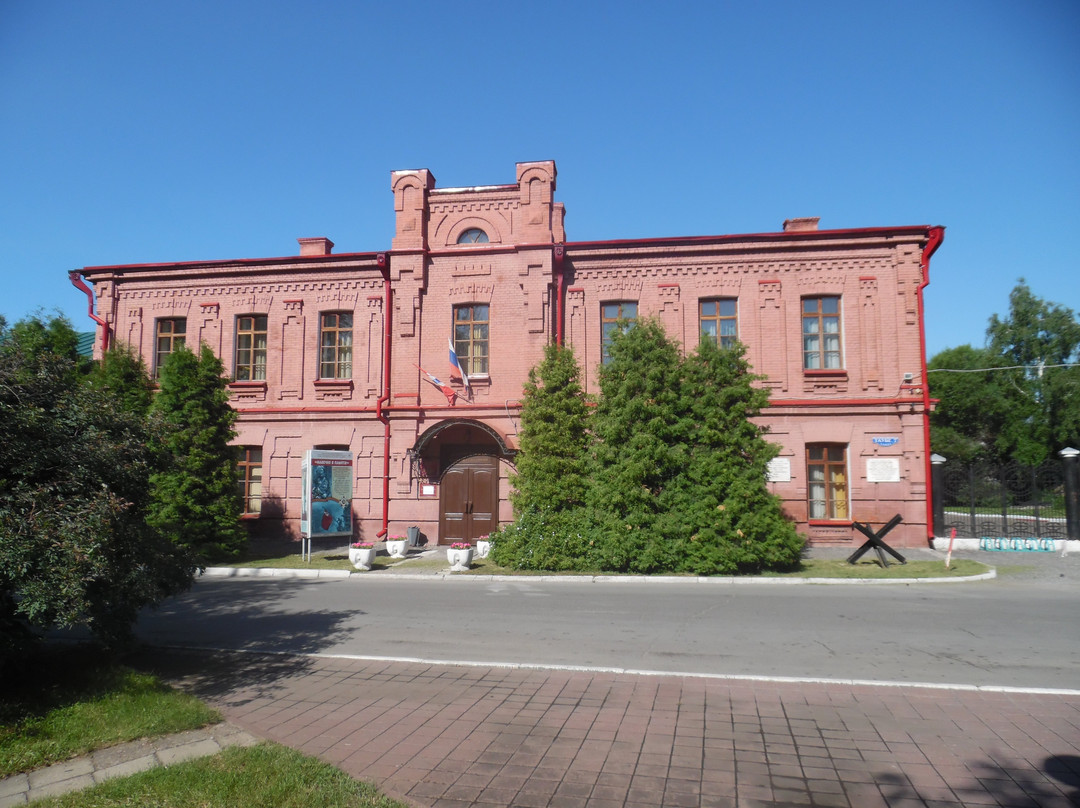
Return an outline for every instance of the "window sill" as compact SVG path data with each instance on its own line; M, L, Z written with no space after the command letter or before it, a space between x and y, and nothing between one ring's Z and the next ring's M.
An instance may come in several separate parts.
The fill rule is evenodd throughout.
M808 525L812 527L816 526L825 527L851 527L854 521L843 519L831 520L829 519L808 519Z
M804 376L818 378L841 378L846 379L848 375L846 369L805 369L804 367L803 372Z
M258 389L265 390L267 387L267 382L264 380L254 380L252 381L244 380L242 381L232 381L227 384L228 389L235 390L247 390Z
M314 385L318 388L341 389L346 388L351 389L353 386L353 379L314 379Z
M257 520L261 518L261 513L245 513L240 515L241 521L252 521Z

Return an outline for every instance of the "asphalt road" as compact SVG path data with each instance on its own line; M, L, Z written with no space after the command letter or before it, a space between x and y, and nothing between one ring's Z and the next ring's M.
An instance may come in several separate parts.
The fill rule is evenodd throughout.
M635 582L540 581L526 578L492 581L463 577L423 580L353 576L347 579L202 579L192 590L139 620L139 637L154 644L296 653L315 653L494 664L505 663L741 676L786 677L1012 687L1080 689L1080 578L1076 561L1044 558L1033 573L1031 566L983 583L843 586ZM1029 564L1029 558L991 560L1013 566Z

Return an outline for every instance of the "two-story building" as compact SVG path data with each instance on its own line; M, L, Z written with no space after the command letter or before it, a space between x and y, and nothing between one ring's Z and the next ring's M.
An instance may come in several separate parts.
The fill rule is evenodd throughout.
M618 320L657 316L672 336L691 349L703 335L725 344L738 338L772 399L760 418L782 450L770 469L770 485L811 543L861 543L851 521L883 523L899 512L905 521L889 535L901 547L925 544L929 531L929 441L922 294L944 228L923 226L822 230L816 218L788 219L777 233L604 241L566 241L563 204L555 201L556 169L551 161L518 163L516 183L439 189L429 170L392 172L396 228L388 250L337 255L327 238L299 238L299 255L280 258L90 267L71 273L73 283L91 295L91 316L98 322L96 356L115 340L134 346L154 373L177 346L208 343L228 367L231 401L236 410L247 515L255 534L299 536L302 458L309 449L348 451L356 474L351 503L356 535L374 540L416 524L432 544L475 538L512 519L507 482L517 448L523 382L552 340L574 348L589 392L596 392L597 366L604 361L606 337ZM464 375L450 372L451 347Z

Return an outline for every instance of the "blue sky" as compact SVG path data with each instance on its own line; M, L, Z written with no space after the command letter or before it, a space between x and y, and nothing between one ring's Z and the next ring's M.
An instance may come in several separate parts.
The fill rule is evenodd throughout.
M933 260L927 298L928 353L964 343L982 345L989 316L1007 312L1009 292L1022 275L1038 296L1080 310L1076 235L1080 221L1080 3L1070 0L872 3L863 2L659 3L634 12L624 3L322 2L0 0L0 279L0 311L10 322L40 309L58 309L87 331L86 298L68 283L67 271L88 265L293 255L297 237L329 236L339 252L387 249L392 235L391 170L430 167L441 187L513 182L515 161L554 159L570 240L776 231L786 217L820 216L822 228L942 224L947 238Z

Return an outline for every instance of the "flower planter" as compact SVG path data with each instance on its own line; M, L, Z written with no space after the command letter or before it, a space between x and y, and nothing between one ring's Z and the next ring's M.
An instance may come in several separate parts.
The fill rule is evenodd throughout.
M357 570L368 571L371 569L375 556L376 552L374 548L349 548L349 558L350 562Z
M476 544L476 558L481 559L487 558L487 557L490 552L492 544L490 541L482 540L478 540Z
M406 540L402 539L394 539L392 540L387 540L386 545L387 551L392 558L404 558L406 554Z
M451 566L451 571L464 571L469 569L472 561L474 551L471 547L467 549L459 549L447 548L447 559Z

